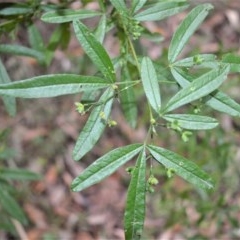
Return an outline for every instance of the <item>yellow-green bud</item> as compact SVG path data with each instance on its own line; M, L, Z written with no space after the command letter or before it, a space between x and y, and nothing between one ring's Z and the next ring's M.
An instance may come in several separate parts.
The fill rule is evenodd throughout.
M114 90L118 89L118 86L115 84L113 84L112 87Z
M158 179L153 176L150 176L148 180L148 182L149 184L154 186L158 184L159 183Z
M171 178L175 172L175 170L170 168L168 169L167 170L167 174L168 178Z
M151 125L154 125L156 122L157 121L153 118L151 118L150 121Z
M181 137L184 142L188 142L189 140L189 138L192 134L192 132L188 131L184 131L181 136Z
M85 112L85 108L83 104L79 102L75 102L76 109L80 114L84 114Z
M108 122L108 126L111 127L113 127L117 125L117 122L113 120L109 120Z

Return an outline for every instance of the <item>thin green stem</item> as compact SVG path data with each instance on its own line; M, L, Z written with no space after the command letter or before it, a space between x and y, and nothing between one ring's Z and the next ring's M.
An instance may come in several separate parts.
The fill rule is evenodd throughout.
M134 59L136 63L137 68L140 75L140 68L138 60L136 53L136 52L133 45L131 40L129 36L126 34L127 35L127 39L132 53Z
M116 84L118 85L129 84L135 85L139 83L140 83L141 80L134 80L132 81L117 82Z
M119 91L118 90L119 93L126 90L131 87L132 87L138 84L140 81L136 82L136 80L134 83L123 88ZM125 83L125 82L124 81L124 83Z

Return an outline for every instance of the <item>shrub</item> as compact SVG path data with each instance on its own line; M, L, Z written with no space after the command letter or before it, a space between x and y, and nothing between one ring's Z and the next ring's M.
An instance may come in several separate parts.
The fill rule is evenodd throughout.
M107 1L99 0L99 11L84 9L75 10L68 8L68 3L63 1L62 4L43 4L39 1L22 4L18 3L2 8L0 14L11 20L4 23L4 31L15 29L20 19L28 26L31 48L0 44L0 52L26 55L36 58L41 64L48 66L52 59L55 49L59 46L66 48L71 37L70 26L73 26L74 33L83 49L97 69L95 75L61 74L43 75L11 83L2 64L0 94L3 98L7 111L13 115L15 111L15 98L40 98L82 93L82 101L75 103L76 109L81 115L89 113L89 117L76 142L73 152L73 159L77 161L83 158L97 143L106 127L115 127L118 122L110 117L114 101L118 100L125 118L134 130L141 118L140 110L141 99L145 96L148 112L147 133L143 142L119 147L110 151L99 158L74 179L71 186L73 191L80 191L104 179L130 160L136 158L135 166L128 168L131 178L128 190L124 219L125 239L137 239L141 237L143 229L145 214L145 197L148 192L153 192L158 181L152 170L152 161L156 161L163 166L169 179L175 174L198 187L208 191L214 188L213 181L209 175L192 161L172 151L157 145L156 139L161 138L160 132L163 127L181 136L182 142L188 142L193 131L213 129L218 126L218 122L215 118L201 114L205 108L209 107L216 111L233 116L240 117L240 105L219 89L226 79L229 73L240 72L239 57L230 52L218 58L213 54L198 54L182 58L181 54L189 39L214 7L210 4L199 4L191 10L179 25L173 35L166 55L156 61L145 55L137 53L136 46L142 45L140 39L146 36L150 39L154 40L156 36L145 27L144 22L151 21L160 21L185 10L189 7L188 1L158 1L134 0L127 4L123 0ZM44 44L40 33L31 18L41 16L43 22L59 24L48 44ZM112 60L103 44L105 35L112 34L113 29L119 41L119 55ZM98 24L92 29L86 26L81 20L95 18L99 18Z

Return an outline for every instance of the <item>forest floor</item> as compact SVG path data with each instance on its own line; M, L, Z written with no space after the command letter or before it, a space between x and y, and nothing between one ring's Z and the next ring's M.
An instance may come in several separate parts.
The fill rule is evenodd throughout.
M47 239L59 239L63 240L124 239L123 218L127 187L130 180L128 173L122 168L103 181L79 193L71 192L70 187L71 181L83 171L95 159L111 149L139 140L145 132L144 126L133 131L123 119L122 114L115 110L114 117L119 124L116 128L107 130L105 134L91 152L79 162L74 162L72 158L72 152L75 141L86 120L86 116L81 116L76 112L74 102L79 100L79 96L66 96L52 99L30 100L18 100L18 112L16 117L12 118L7 115L1 103L0 106L0 130L9 129L8 146L15 154L6 164L7 166L26 168L44 176L40 181L17 184L21 192L19 200L29 219L29 225L22 228L29 240ZM176 149L179 154L189 155L193 158L201 152L208 162L208 166L212 171L215 178L218 182L216 190L212 193L207 194L195 189L187 183L176 177L170 180L162 176L159 177L160 184L156 187L155 192L147 197L147 214L145 224L145 239L170 240L193 239L240 239L240 133L240 120L219 114L220 127L204 136L213 142L214 148L205 140L192 150L191 154L186 151L190 150L182 143L178 145L178 141L171 140L169 136L164 136L164 143L167 147ZM240 55L240 1L211 1L217 6L192 38L184 53L189 55L192 51L219 55L230 50ZM79 70L78 58L83 56L83 51L74 39L65 53L57 49L53 62L47 70L38 66L34 60L26 57L4 57L4 63L12 79L17 80L46 73L75 72ZM169 44L173 32L179 22L186 16L187 11L158 24L149 24L149 30L162 33L164 40L161 45L144 43L151 57L155 59L160 57L164 50ZM240 77L234 75L229 78L226 90L240 103ZM112 50L111 54L115 54L115 41L111 39L106 42L108 49ZM8 234L0 231L0 239L15 239ZM19 42L24 44L25 39L23 31L19 38ZM46 35L52 29L46 29Z

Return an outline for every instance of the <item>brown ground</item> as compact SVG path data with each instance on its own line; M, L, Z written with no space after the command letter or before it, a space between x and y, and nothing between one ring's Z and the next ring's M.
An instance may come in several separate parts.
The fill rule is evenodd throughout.
M74 102L79 98L70 96L53 99L33 100L18 100L18 113L16 118L11 118L7 116L1 103L0 108L0 129L10 128L9 145L16 152L16 156L7 163L8 166L15 166L27 168L43 175L43 180L22 186L22 194L21 203L30 221L30 225L23 228L28 240L47 239L75 239L79 240L104 239L123 239L124 235L122 223L126 193L129 177L125 170L121 169L102 182L80 193L72 193L69 187L73 178L77 176L95 159L114 147L121 146L142 138L145 130L132 131L119 114L115 113L114 118L121 119L117 128L107 132L92 152L79 162L73 162L71 154L75 141L85 121L85 117L81 117L75 110ZM240 239L239 228L234 229L230 223L229 217L223 220L223 228L220 233L216 218L208 215L205 218L212 218L207 223L198 225L199 215L196 204L183 198L179 200L177 196L190 187L183 182L176 178L168 190L176 192L169 195L174 205L179 204L179 208L184 208L182 216L186 217L170 224L166 212L159 207L159 202L164 201L160 186L152 198L148 197L148 209L146 221L146 238L163 240L172 239L179 240L192 235L202 234L207 239ZM240 55L240 1L214 1L216 8L190 42L184 53L188 52L193 48L198 47L200 52L217 53L224 51L233 50ZM66 52L56 51L55 58L47 73L74 71L78 70L78 59L83 54L78 44L73 40ZM44 69L39 67L33 59L22 57L8 57L3 58L12 79L20 79L45 73ZM162 23L149 25L152 31L157 31L163 34L165 40L162 46L167 47L173 31L186 13L182 13ZM240 222L240 193L224 190L224 194L228 194L228 204L236 207L234 218ZM149 54L154 58L158 58L164 48L157 45L151 45L145 43L149 50ZM229 117L222 117L221 125L224 132L232 132L234 127ZM115 49L115 41L107 40L108 49ZM237 146L240 142L237 132L234 136L233 144ZM10 239L10 236L0 232L0 239ZM234 157L239 163L239 150L236 150ZM22 31L20 40L22 44L26 40ZM232 92L239 99L239 89ZM179 191L173 188L174 184L178 185ZM234 230L238 231L238 235L233 234Z

